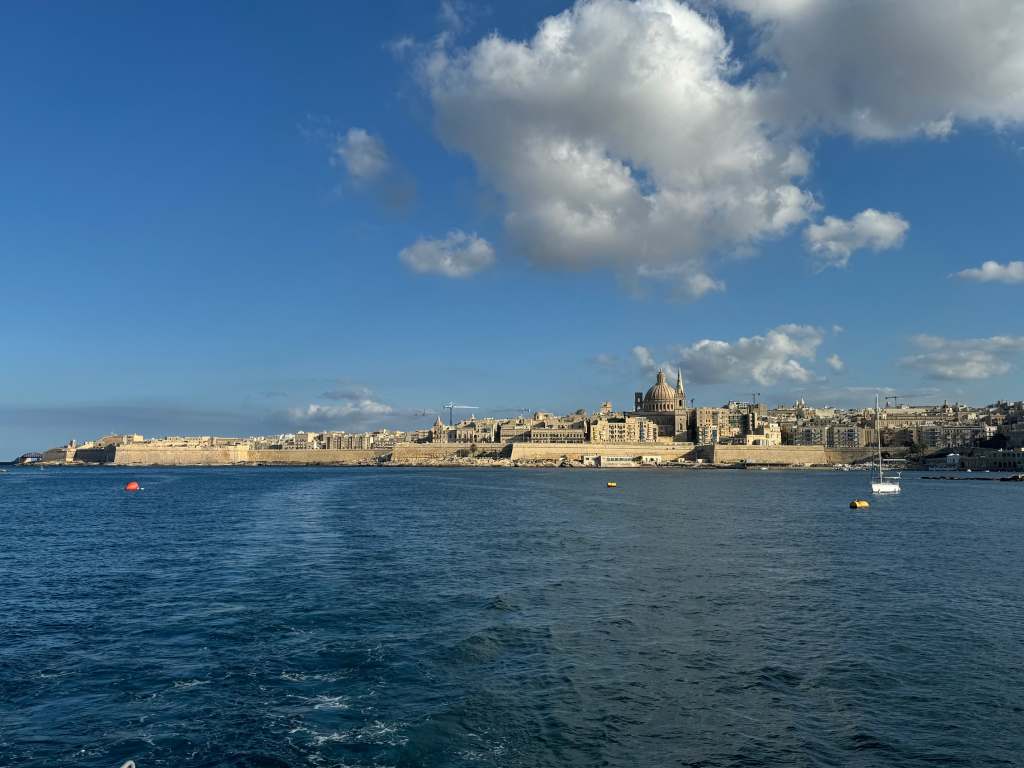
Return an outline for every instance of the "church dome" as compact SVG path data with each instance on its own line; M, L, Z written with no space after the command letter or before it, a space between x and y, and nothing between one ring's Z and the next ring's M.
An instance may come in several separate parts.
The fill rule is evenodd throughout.
M677 393L675 389L667 383L663 371L659 370L656 383L648 389L643 399L643 409L649 412L674 410Z

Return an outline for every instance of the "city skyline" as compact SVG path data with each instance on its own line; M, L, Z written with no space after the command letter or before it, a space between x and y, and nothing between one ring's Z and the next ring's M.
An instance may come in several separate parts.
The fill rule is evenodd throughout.
M698 447L722 443L752 446L811 445L861 449L877 442L874 424L880 423L886 444L916 446L921 450L977 446L1001 433L1013 449L1021 442L1020 418L1024 400L1001 400L981 406L957 402L925 403L916 395L876 395L875 406L846 408L798 401L770 406L758 393L718 405L699 402L686 391L681 369L676 369L673 383L660 367L648 388L634 391L632 408L617 407L608 399L594 409L582 407L560 413L528 409L490 413L479 407L449 402L434 410L379 415L412 421L407 425L383 424L349 430L317 426L276 433L236 434L206 432L146 435L134 430L72 438L45 451L49 458L69 451L121 445L150 447L160 445L195 448L244 444L260 449L391 449L398 443L510 444L514 442L568 444L574 443L619 444L685 443ZM306 420L330 421L328 415L313 413L305 415ZM86 463L99 460L94 454Z
M1024 320L1016 306L1024 280L1019 220L1024 178L1022 53L993 29L1024 32L1024 10L1000 2L867 4L892 34L871 37L865 13L817 2L530 1L509 7L401 2L371 9L312 4L300 15L280 9L199 9L172 19L147 8L66 9L60 17L31 6L13 9L1 55L13 78L2 126L4 346L0 378L0 458L106 431L157 434L273 434L304 429L407 427L444 401L478 404L482 415L525 408L563 413L610 399L625 410L638 381L682 367L690 394L709 406L743 398L864 408L879 392L978 404L1020 399ZM830 47L839 28L850 45Z

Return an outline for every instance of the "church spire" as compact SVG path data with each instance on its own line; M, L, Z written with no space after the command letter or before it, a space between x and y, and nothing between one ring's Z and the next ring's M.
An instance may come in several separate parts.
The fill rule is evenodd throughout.
M684 391L683 379L682 378L681 369L677 369L677 377L676 388L678 393L682 394Z

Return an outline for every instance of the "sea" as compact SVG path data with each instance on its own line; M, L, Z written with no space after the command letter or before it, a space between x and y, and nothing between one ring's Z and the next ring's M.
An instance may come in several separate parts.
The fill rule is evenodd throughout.
M0 474L0 767L117 768L129 758L140 768L334 766L703 766L1024 766L1024 484L927 480L910 472L898 497L871 499L865 472L425 468L21 468ZM867 511L848 508L858 496L872 501ZM143 490L122 490L133 479Z

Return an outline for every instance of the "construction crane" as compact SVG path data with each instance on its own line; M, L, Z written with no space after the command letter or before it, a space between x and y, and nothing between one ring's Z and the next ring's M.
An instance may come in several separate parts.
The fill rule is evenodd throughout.
M453 401L442 405L442 409L449 409L449 426L453 426L453 411L456 409L476 409L480 406L461 405L455 404Z

